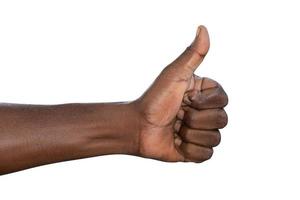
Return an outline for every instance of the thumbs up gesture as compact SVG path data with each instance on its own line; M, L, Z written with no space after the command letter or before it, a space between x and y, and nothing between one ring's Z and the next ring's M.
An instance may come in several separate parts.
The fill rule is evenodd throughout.
M139 155L144 157L156 159L169 162L182 161L201 162L211 158L213 152L212 148L219 144L220 140L220 133L218 129L225 127L227 123L227 115L223 108L227 105L228 99L226 94L220 85L215 81L208 78L200 78L193 73L203 60L209 49L209 36L207 30L204 26L199 26L194 40L190 46L174 61L166 67L163 70L150 87L141 97L134 102L138 111L140 118L139 145Z

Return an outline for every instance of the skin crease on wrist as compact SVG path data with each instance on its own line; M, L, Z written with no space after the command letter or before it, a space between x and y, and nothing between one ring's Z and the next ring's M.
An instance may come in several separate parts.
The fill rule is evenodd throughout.
M0 174L5 174L37 166L58 162L95 156L114 154L127 154L169 162L202 162L212 157L214 147L220 143L220 133L218 129L225 127L227 123L227 115L223 108L227 105L228 99L226 94L220 84L210 78L200 78L193 73L203 60L209 49L209 38L207 30L204 26L199 26L194 41L176 60L163 69L161 73L145 93L135 101L122 103L65 104L61 105L34 105L0 104Z

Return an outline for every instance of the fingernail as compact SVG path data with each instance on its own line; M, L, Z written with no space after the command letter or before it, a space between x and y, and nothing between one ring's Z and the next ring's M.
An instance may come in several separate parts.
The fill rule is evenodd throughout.
M198 37L200 34L202 27L202 25L200 25L197 29L196 37Z
M191 46L195 45L195 44L199 37L201 32L202 26L201 24L200 26L198 26L197 30L196 35L193 42L192 42Z

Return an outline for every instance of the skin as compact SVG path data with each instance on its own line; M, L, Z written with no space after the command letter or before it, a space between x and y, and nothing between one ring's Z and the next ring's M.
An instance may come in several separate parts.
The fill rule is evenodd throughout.
M227 116L224 108L228 101L227 96L220 84L210 78L200 78L193 73L203 60L209 49L209 38L207 30L204 26L199 26L194 41L176 60L163 69L161 73L147 91L139 98L132 102L112 103L41 105L0 104L0 174L5 174L37 166L58 162L95 156L114 154L126 154L170 162L202 162L212 157L214 147L220 143L220 134L219 129L225 127L227 123Z

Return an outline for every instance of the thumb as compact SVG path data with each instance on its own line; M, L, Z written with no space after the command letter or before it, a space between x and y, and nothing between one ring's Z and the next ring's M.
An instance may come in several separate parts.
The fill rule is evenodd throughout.
M208 51L209 47L209 38L207 30L204 26L198 26L197 33L195 38L191 45L176 59L164 69L151 86L143 95L145 102L151 102L155 96L155 101L159 104L169 98L175 103L173 104L179 105L182 100L183 95L189 83L190 78L192 77L193 73L200 64Z
M190 78L191 76L197 68L201 63L206 55L209 49L210 44L208 32L205 26L202 25L198 27L196 36L194 40L190 46L186 48L186 50L176 59L170 64L166 67L168 68L172 68L176 73L172 75L178 76L176 77L181 80Z

